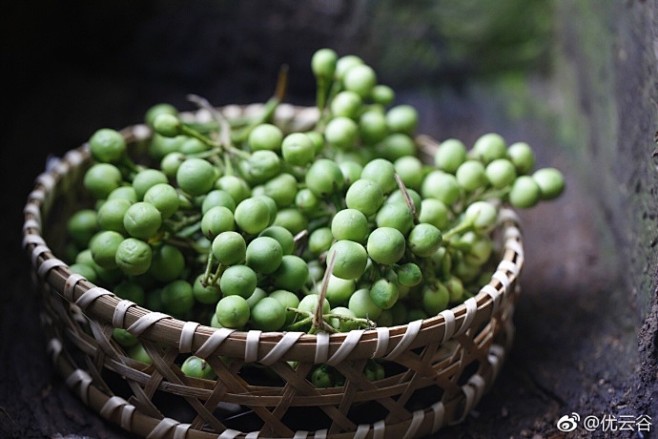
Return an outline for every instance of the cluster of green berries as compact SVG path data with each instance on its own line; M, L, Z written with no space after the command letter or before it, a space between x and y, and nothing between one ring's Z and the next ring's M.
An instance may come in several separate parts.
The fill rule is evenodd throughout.
M145 159L135 163L121 133L105 128L94 133L88 142L93 162L84 177L84 187L96 206L76 211L67 225L73 248L71 270L137 304L184 319L192 319L217 327L271 331L343 332L354 329L403 324L434 315L473 296L490 278L495 251L491 233L496 226L499 208L505 203L522 209L559 196L565 186L561 173L552 167L536 170L532 149L525 143L507 144L499 134L483 134L469 150L459 139L444 140L433 152L433 163L422 162L417 139L418 112L410 105L394 105L395 93L390 87L378 83L375 71L356 55L339 57L331 49L320 49L310 63L318 82L318 120L313 129L299 133L273 124L272 115L280 99L273 98L258 117L248 120L225 120L217 114L214 123L192 125L182 121L177 109L167 104L157 104L146 113L146 123L152 130ZM115 330L115 339L141 359L147 358L138 341L124 330ZM189 376L206 377L213 372L201 359L191 358L183 369ZM326 368L315 371L314 382L333 381ZM371 365L373 377L381 374L375 365Z

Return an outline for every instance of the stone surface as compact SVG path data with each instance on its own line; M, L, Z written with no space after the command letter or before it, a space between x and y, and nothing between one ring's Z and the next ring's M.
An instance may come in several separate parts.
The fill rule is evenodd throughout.
M422 84L391 84L401 91L398 99L417 105L422 115L422 130L440 139L455 136L471 144L483 132L498 131L510 141L526 140L538 149L538 164L563 169L569 187L562 198L521 214L524 226L527 264L523 274L523 294L516 312L517 333L514 348L494 386L463 424L447 428L440 437L560 437L555 424L561 415L648 415L658 420L656 401L656 332L658 328L656 297L656 217L658 178L652 155L655 149L657 79L655 50L658 9L657 0L552 2L555 12L550 68L539 75L498 70L484 81L478 70L433 71L431 62L426 63ZM186 107L185 95L191 92L205 95L215 104L266 100L282 59L291 66L290 100L307 103L313 86L305 65L314 48L332 44L348 53L362 51L375 64L382 55L382 47L369 39L367 2L314 1L303 8L290 0L254 16L254 2L198 2L181 9L177 2L104 2L100 8L77 1L58 6L44 2L36 11L17 1L3 16L3 65L7 67L6 128L0 131L3 198L5 203L0 325L0 437L131 437L103 421L72 396L50 366L39 321L39 300L30 288L27 260L20 251L21 209L34 177L43 167L47 154L60 154L83 141L99 126L121 127L138 121L147 107L162 100ZM582 427L569 437L590 437Z

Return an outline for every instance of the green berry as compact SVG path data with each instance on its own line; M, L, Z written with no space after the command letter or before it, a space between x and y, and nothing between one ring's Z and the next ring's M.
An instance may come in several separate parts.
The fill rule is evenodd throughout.
M155 206L157 210L161 213L163 219L171 217L178 209L180 205L180 199L178 193L174 187L167 183L160 183L152 186L148 189L144 195L144 201Z
M374 87L377 83L377 77L375 72L370 66L363 64L359 64L351 67L352 68L347 69L343 77L343 84L346 90L354 92L363 98L370 96Z
M371 180L377 183L382 191L383 194L388 194L397 188L397 182L395 178L395 168L392 162L385 159L378 158L370 161L363 168L361 175L361 179Z
M336 213L333 218L331 224L331 232L336 240L349 240L364 244L370 231L370 228L366 217L360 210L347 208Z
M150 267L152 256L152 251L150 246L145 242L141 240L133 238L127 238L121 242L117 249L115 261L120 270L126 274L135 276L146 273Z
M240 296L246 299L253 293L257 286L257 276L254 270L245 265L234 265L227 268L222 274L219 282L220 288L224 296L230 296L235 295Z
M115 163L119 161L124 157L126 150L126 143L123 137L118 131L112 129L104 128L95 132L89 140L89 149L94 160L103 163Z
M389 135L380 143L376 147L376 151L384 158L390 161L394 161L404 157L415 157L417 154L417 147L413 139L408 134L402 133L394 133Z
M281 149L283 134L280 128L271 124L264 123L257 126L250 132L247 141L252 151L263 150L277 151Z
M274 220L273 225L280 226L286 229L295 235L308 228L309 219L296 208L291 207L289 208L285 208L278 211Z
M187 193L194 196L202 195L208 193L213 187L217 178L217 171L211 163L203 159L197 158L189 158L179 165L176 175L176 180L180 188Z
M105 230L112 230L121 233L125 233L125 229L123 223L123 219L126 212L131 205L129 201L125 199L108 199L98 210L97 219L99 227Z
M455 174L458 184L467 191L471 192L484 187L488 182L484 166L480 161L472 160L467 160L459 166Z
M325 138L328 144L332 145L340 149L350 149L354 147L358 138L359 129L355 121L347 117L338 116L330 120L325 129Z
M233 212L236 207L236 203L232 196L227 192L223 190L217 189L211 191L204 197L201 208L201 213L204 214L213 207L218 206L222 206L227 208Z
M201 229L203 234L209 239L213 239L222 232L231 231L235 229L235 221L233 213L227 207L221 206L216 206L209 209L203 216L201 222Z
M281 147L282 155L285 162L294 166L305 166L313 161L316 154L316 148L310 137L304 133L291 133L284 138Z
M565 187L565 181L561 172L555 168L543 168L536 171L532 176L532 177L539 187L541 192L541 198L544 200L549 200L557 198L563 191Z
M370 110L364 112L359 119L358 125L360 138L365 144L372 145L383 140L388 134L388 128L385 115L382 112L374 110Z
M286 173L282 173L268 181L264 186L264 194L275 201L277 207L286 207L291 205L294 203L297 191L298 184L296 179L293 175Z
M145 121L148 126L153 127L156 117L161 114L167 114L177 116L179 111L173 105L166 103L160 103L154 105L148 109L145 115Z
M424 310L430 315L436 315L447 308L450 300L450 294L447 288L442 283L436 283L438 284L424 287L422 293L422 305Z
M334 265L332 274L343 279L358 279L365 271L368 259L368 254L363 246L356 242L348 240L340 240L335 242L329 250L327 257L328 262L334 257Z
M161 297L163 309L167 312L177 316L184 316L192 310L195 302L191 284L184 280L176 280L167 284L162 290Z
M125 329L121 328L113 328L112 333L112 338L121 346L125 348L130 348L135 346L139 343L139 339L134 335L129 332Z
M264 199L252 197L241 201L236 207L234 215L235 222L239 228L249 234L255 235L259 233L269 226L271 216L270 209Z
M269 297L273 298L279 302L286 310L286 323L284 324L289 324L293 322L297 314L293 311L287 308L296 308L299 306L300 300L298 296L292 292L287 290L276 290L270 293Z
M448 173L455 173L461 164L466 161L467 155L466 147L460 140L454 139L448 139L441 143L438 147L434 155L434 163L437 168Z
M305 181L307 188L313 192L318 198L324 198L343 188L344 184L344 178L339 166L335 162L328 159L317 159L307 171L305 177Z
M174 137L179 135L182 131L182 125L180 121L176 115L163 112L159 114L154 118L153 123L153 128L155 132L162 136L167 137Z
M335 72L335 77L340 80L342 80L348 70L355 66L364 64L364 61L359 57L355 55L346 55L337 59L336 67Z
M330 228L326 227L322 227L317 229L310 233L309 237L308 246L310 252L315 255L319 255L329 250L334 240L334 237Z
M123 224L125 229L130 236L146 240L155 235L160 228L162 223L162 218L160 213L156 207L149 203L145 202L139 202L132 205L127 209L123 219Z
M218 323L227 328L241 329L248 323L250 316L250 308L245 298L240 296L233 295L231 296L225 297L218 302L215 311Z
M389 227L379 227L369 235L367 243L367 250L368 254L372 260L378 263L386 265L391 265L396 263L403 257L406 246L404 235L399 230Z
M212 245L212 252L214 257L220 264L229 266L242 263L245 259L246 255L246 243L243 237L239 233L232 231L227 231L218 234L213 240Z
M422 271L416 263L410 262L402 265L397 268L396 271L398 283L403 286L410 287L416 286L422 281L423 277Z
M95 263L104 268L115 268L116 266L115 257L119 246L124 239L120 233L113 231L102 231L92 237L89 246L92 257Z
M83 181L83 184L86 190L97 200L106 199L112 191L116 189L120 186L123 179L121 173L117 167L108 163L96 163L89 168L85 174Z
M317 50L312 57L311 62L312 71L316 77L328 80L333 77L335 72L338 58L336 53L334 50L327 48Z
M489 202L483 201L477 201L468 206L464 214L464 219L469 222L471 222L475 230L482 232L490 231L496 224L498 216L498 212L495 206Z
M250 317L251 325L256 329L266 331L278 331L283 327L286 322L286 308L277 300L270 297L264 297L251 308Z
M185 269L185 258L182 252L175 246L168 244L164 244L152 250L152 259L149 274L158 281L163 282L170 282L181 276Z
M393 102L395 98L395 94L394 90L390 87L382 84L379 84L374 86L371 93L371 97L374 102L381 105L385 106L389 105Z
M194 378L205 379L212 379L215 375L214 371L210 365L204 359L194 356L190 356L185 360L181 366L181 372L188 377Z
M347 305L351 296L354 292L356 287L356 282L352 279L346 279L330 274L327 285L326 298L333 308L334 307L340 305ZM321 286L319 283L316 287L319 294Z
M534 153L529 145L524 142L518 142L508 146L507 155L514 165L518 174L521 175L529 174L535 166L535 158Z
M442 230L446 229L449 225L451 216L450 211L442 201L430 198L422 199L420 211L418 218L419 222L432 224L439 229Z
M203 280L205 275L201 274L195 278L192 289L193 295L196 301L203 304L207 304L212 305L217 303L221 298L221 292L220 288L216 285L209 284L204 286Z
M499 134L493 133L487 133L477 139L473 147L473 154L486 165L496 159L505 158L507 155L507 148L505 140Z
M539 201L541 197L541 189L535 180L531 176L521 175L515 181L509 193L508 198L511 205L517 208L529 208L535 206Z
M260 184L278 175L281 169L281 159L274 151L266 150L258 150L253 152L247 160L240 162L241 168L245 177L254 184Z
M309 271L307 263L300 257L293 255L284 255L278 268L273 274L273 283L276 288L291 291L299 291L305 284L309 276Z
M370 296L368 287L364 289L360 289L354 292L351 296L348 303L348 308L354 313L357 318L366 318L374 320L378 318L383 310L377 306Z
M338 93L330 103L330 110L333 117L344 117L353 119L357 117L362 107L362 99L358 94L352 91L346 90Z
M387 310L393 307L399 298L399 290L396 284L385 279L379 279L373 283L369 291L369 295L373 303L382 310Z
M388 110L386 117L387 125L390 131L396 133L402 133L412 135L415 131L418 124L418 114L415 108L410 105L398 105Z
M397 159L394 163L395 172L400 178L404 184L408 189L419 190L421 186L423 178L424 166L420 159L419 159L413 155L408 155Z
M486 175L488 180L494 188L501 189L511 185L517 177L516 169L513 163L507 159L496 159L487 165L486 170Z
M455 176L442 171L432 171L425 177L421 186L421 194L423 198L430 198L438 200L442 202L447 206L451 206L459 200L461 196L461 188Z
M246 264L258 273L267 274L274 273L281 263L283 255L283 251L281 246L278 241L273 238L265 236L259 236L251 241L248 245L246 251Z
M137 202L138 200L137 194L132 186L120 186L114 190L109 194L107 199L109 200L120 199L128 200L131 204Z
M408 235L408 245L412 253L420 257L429 257L435 253L438 250L442 243L442 235L439 229L433 225L426 223L420 223L415 226Z
M403 202L387 202L381 207L377 213L375 220L378 227L391 227L397 229L405 236L411 229L413 225L414 219L413 215L408 205Z
M232 175L224 175L218 179L215 185L217 189L227 192L233 199L236 204L251 196L251 189L245 180L239 177Z

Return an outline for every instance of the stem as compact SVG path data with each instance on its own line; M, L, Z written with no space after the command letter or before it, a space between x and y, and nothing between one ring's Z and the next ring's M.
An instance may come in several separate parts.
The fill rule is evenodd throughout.
M117 163L121 166L125 166L126 169L131 173L137 173L141 170L140 169L132 160L127 154L124 154L121 158L119 163Z
M309 312L300 310L296 308L291 307L287 307L286 310L288 311L292 311L297 314L303 316L302 320L297 321L288 326L288 331L293 331L299 329L303 329L307 325L312 323L313 319L313 314Z
M330 87L323 106L320 113L320 116L316 125L316 131L323 132L324 128L328 121L330 114L327 110L327 104L331 102L334 98L341 90L342 86L340 81L334 81Z
M333 252L327 264L327 267L324 274L319 294L317 306L313 318L312 326L309 332L314 333L320 330L325 330L328 325L324 320L323 315L323 310L322 306L326 297L329 282L335 263L337 253ZM332 326L330 330L333 330Z
M172 233L177 233L188 226L192 225L196 225L197 222L200 228L201 214L193 214L189 216L185 216L181 219L177 221L173 220L167 221L167 226Z
M395 179L398 186L403 196L405 202L410 211L411 212L415 222L418 222L418 218L416 208L406 186L399 175L395 172Z
M347 316L339 314L330 313L322 316L326 319L336 318L340 320L355 323L361 327L369 329L376 327L376 323L373 321L366 318L362 318ZM340 331L335 331L338 332Z
M191 249L200 254L207 254L209 253L207 249L199 246L194 242L188 239L183 238L183 239L174 236L170 236L163 239L163 242L173 245L177 247L186 248Z
M473 221L464 221L457 225L445 233L443 235L443 243L449 243L449 239L455 235L463 232L468 231L473 229Z
M317 82L316 105L319 111L319 115L323 113L326 107L328 94L330 89L331 82L327 81L327 79L323 77L318 77Z
M225 269L226 268L223 264L219 263L217 268L211 280L210 281L210 285L216 285L221 275ZM210 252L210 255L212 255L212 252Z
M213 254L211 251L208 256L207 262L203 277L201 283L206 288L209 284L210 277L213 259Z
M279 71L274 95L265 103L263 113L258 117L253 120L244 128L240 131L234 134L231 140L235 143L244 143L253 129L257 126L271 119L276 109L284 98L287 89L288 73L288 65L283 65Z
M216 148L220 146L216 142L211 139L190 126L181 123L181 132L184 134L197 139L204 143L212 148Z

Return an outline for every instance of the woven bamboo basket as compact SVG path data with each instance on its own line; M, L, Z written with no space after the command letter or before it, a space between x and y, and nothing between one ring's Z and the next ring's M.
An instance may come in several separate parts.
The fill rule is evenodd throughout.
M321 333L241 331L214 328L191 321L183 321L135 305L71 272L58 255L63 243L62 229L66 216L79 204L80 182L89 161L88 147L84 145L49 163L46 171L38 177L24 209L23 246L30 257L35 280L44 302L43 324L49 338L48 349L55 366L73 393L102 417L139 436L151 438L254 438L259 437L404 438L421 437L463 420L495 380L513 337L513 310L519 291L518 278L523 262L522 239L515 214L503 207L495 235L500 258L491 280L476 296L431 318L397 326L330 334ZM149 366L131 359L111 337L113 328L123 328L137 336L154 362ZM315 122L316 111L282 104L275 113L276 124L300 129ZM178 358L189 353L206 359L218 377L214 380L188 378L181 373ZM305 377L315 364L331 365L346 378L340 386L316 389ZM382 359L388 371L386 378L370 382L362 373L368 359ZM150 138L149 128L139 124L121 131L132 145ZM230 106L220 109L227 118L246 115L259 110L260 106ZM202 110L184 115L188 120L205 121L210 115ZM432 140L424 138L425 147L432 147Z

